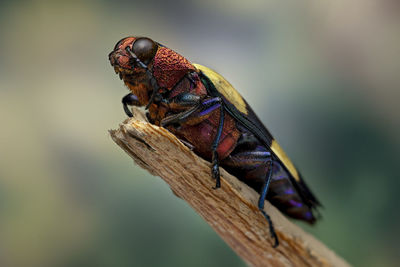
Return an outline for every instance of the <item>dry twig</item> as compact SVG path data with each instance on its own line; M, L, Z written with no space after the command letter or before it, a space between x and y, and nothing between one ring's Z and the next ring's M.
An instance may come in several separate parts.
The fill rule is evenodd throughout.
M221 175L222 187L216 191L211 188L216 185L210 174L210 163L197 156L184 145L173 135L165 129L151 124L146 121L141 111L134 110L135 117L124 122L119 129L110 131L113 140L142 167L154 175L160 176L164 181L168 183L175 195L183 199L202 216L221 237L245 262L253 266L350 266L346 262L320 242L291 222L269 203L266 203L266 210L274 223L281 245L277 248L272 248L273 239L271 239L267 222L257 208L258 193L225 171L221 169Z

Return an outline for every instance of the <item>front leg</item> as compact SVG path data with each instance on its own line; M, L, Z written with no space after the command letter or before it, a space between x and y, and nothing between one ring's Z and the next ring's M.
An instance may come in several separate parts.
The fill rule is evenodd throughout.
M211 174L216 181L214 189L221 187L221 180L219 170L219 160L217 150L220 140L221 140L222 130L224 126L224 107L220 97L216 97L203 99L197 95L189 93L182 93L170 100L164 100L164 105L167 105L169 108L177 110L185 110L181 112L167 117L161 120L161 126L165 127L166 125L176 124L180 125L184 124L189 125L194 125L201 122L210 116L212 112L218 109L220 110L220 115L218 127L214 140L211 146L212 161Z
M213 111L221 107L222 102L220 97L208 98L204 99L197 95L189 93L184 93L175 97L167 102L165 99L163 104L167 106L170 110L180 111L180 112L166 117L162 119L160 124L164 127L172 124L185 125L195 125L199 123L209 117Z
M179 124L194 125L199 123L209 117L211 113L218 109L220 110L220 115L218 127L211 147L212 159L212 163L211 172L212 176L216 181L216 185L214 189L220 188L221 186L219 166L219 157L217 151L218 146L220 142L221 137L224 124L224 107L221 98L216 97L203 100L185 111L180 113L169 116L165 118L161 121L161 125L165 126L169 124Z
M132 93L129 93L122 98L122 102L124 110L128 117L133 117L133 115L131 111L128 107L128 105L131 106L141 106L141 105L137 96Z
M217 149L221 138L224 122L224 107L221 98L217 97L205 99L202 100L199 96L188 93L184 93L179 95L167 103L170 108L181 109L187 109L177 114L171 115L161 120L161 126L164 127L171 124L179 124L194 125L199 123L209 117L214 110L219 109L220 113L219 123L215 137L211 147L212 159L211 175L216 181L215 189L221 187L219 167L219 159Z

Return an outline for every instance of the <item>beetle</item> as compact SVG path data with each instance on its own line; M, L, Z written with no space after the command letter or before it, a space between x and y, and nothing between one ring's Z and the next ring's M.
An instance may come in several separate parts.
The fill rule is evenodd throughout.
M313 224L317 219L316 213L320 203L309 189L297 169L248 104L226 79L211 69L198 64L193 64L184 57L165 46L146 37L136 37L130 36L120 40L109 55L111 65L130 91L122 100L124 111L129 117L133 116L128 106L145 106L147 119L152 123L166 128L180 139L196 153L207 160L211 161L211 175L216 181L215 189L221 187L219 167L223 167L229 172L259 192L258 208L268 222L271 236L274 240L274 248L280 244L270 217L264 210L264 200L267 199L281 211L290 217Z

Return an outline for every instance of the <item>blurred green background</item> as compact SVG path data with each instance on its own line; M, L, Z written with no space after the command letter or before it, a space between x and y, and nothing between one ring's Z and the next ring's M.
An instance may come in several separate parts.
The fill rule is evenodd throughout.
M398 163L400 148L400 81L400 9L397 1L388 0L320 1L159 1L0 1L0 122L0 266L245 266L241 260L186 203L175 197L161 179L151 176L133 164L131 159L111 141L107 129L116 128L125 117L120 100L127 92L109 64L107 56L118 40L129 35L148 36L173 49L192 61L214 68L228 79L249 102L300 169L309 185L324 205L323 218L315 227L302 226L355 266L395 266L399 260L400 219L398 193L400 186Z

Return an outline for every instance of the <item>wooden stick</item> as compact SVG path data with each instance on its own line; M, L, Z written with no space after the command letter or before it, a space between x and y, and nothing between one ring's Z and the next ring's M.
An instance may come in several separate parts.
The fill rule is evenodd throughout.
M259 194L233 176L221 169L221 188L217 190L212 189L215 183L210 174L210 163L204 160L196 155L167 130L148 123L140 110L134 109L134 117L123 122L119 129L110 131L111 137L138 165L167 182L175 195L184 200L202 216L230 247L248 264L254 266L350 266L346 262L320 242L297 226L292 223L267 201L265 205L265 211L270 215L281 243L278 248L272 248L273 240L270 235L267 221L257 209L257 202Z

